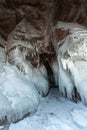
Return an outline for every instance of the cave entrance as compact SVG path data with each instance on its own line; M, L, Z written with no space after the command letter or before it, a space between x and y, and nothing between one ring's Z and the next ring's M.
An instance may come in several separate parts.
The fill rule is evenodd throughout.
M51 64L51 58L50 57L52 56L48 56L51 54L43 53L41 54L40 55L40 63L42 63L44 65L47 72L47 77L49 84L50 89L53 88L57 87L56 86L53 72L52 68L50 64Z

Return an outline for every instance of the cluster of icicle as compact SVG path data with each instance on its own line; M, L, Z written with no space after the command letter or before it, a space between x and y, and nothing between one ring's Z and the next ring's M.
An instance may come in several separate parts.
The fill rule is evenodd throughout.
M62 94L70 99L78 100L81 99L83 103L87 104L87 30L83 27L77 24L68 24L63 22L59 22L58 27L59 28L66 29L70 29L70 35L66 36L64 40L63 39L62 44L58 51L58 62L59 70L58 68L59 85L59 90Z
M48 84L48 82L46 78L44 78L44 74L39 71L38 69L33 66L29 60L30 57L34 57L34 56L38 55L38 52L41 46L40 42L37 40L33 39L34 38L36 37L37 38L42 35L40 31L35 30L33 26L32 26L28 23L27 22L24 18L15 28L8 37L7 48L8 58L8 62L17 66L21 72L22 72L26 75L28 75L31 80L34 84L40 95L43 96L47 95L49 89ZM38 64L39 64L39 56L37 60ZM31 40L32 38L33 40ZM41 82L38 82L39 81Z

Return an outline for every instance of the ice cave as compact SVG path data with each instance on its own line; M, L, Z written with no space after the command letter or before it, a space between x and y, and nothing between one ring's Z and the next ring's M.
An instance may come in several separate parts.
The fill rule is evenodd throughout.
M63 130L87 130L87 0L0 0L0 130Z

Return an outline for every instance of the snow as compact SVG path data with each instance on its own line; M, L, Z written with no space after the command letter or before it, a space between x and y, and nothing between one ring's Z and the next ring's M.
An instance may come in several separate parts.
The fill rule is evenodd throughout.
M74 109L71 113L73 120L79 127L84 127L82 128L87 127L87 111L86 113L87 110L85 109L81 110L80 108L80 110Z
M30 116L19 122L14 124L14 123L11 124L9 128L9 130L41 130L87 130L87 107L85 106L81 103L80 102L76 103L73 102L63 97L61 97L58 91L58 89L53 89L48 96L43 100L40 103L38 110L35 115Z

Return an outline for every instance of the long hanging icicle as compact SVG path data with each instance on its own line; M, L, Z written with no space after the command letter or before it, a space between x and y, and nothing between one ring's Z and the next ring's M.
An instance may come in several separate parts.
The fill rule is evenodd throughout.
M86 104L87 104L87 98L86 94L87 88L87 30L83 28L71 28L70 31L71 34L66 37L63 42L62 46L59 48L58 53L58 60L59 70L58 74L59 80L59 89L61 93L71 99L75 96L76 95L76 97L74 98L79 98L81 97L82 102ZM77 91L77 95L75 93L75 91ZM62 27L62 22L61 25ZM77 100L79 99L75 99ZM64 23L63 24L64 26Z

